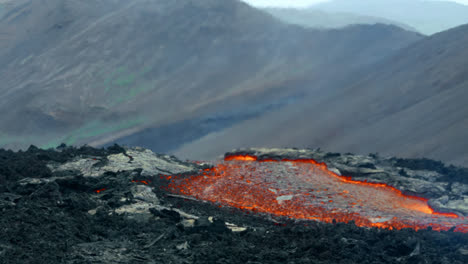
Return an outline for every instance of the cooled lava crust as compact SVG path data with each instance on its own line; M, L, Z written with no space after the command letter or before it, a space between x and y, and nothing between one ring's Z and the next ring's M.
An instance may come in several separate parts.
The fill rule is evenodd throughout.
M0 263L468 263L468 235L451 229L447 231L405 228L392 230L375 227L358 227L353 223L325 222L288 218L207 202L166 191L168 185L167 174L184 179L213 168L211 163L183 162L174 157L155 154L148 150L137 148L132 149L116 146L106 149L96 149L88 147L76 148L62 146L56 150L42 150L32 147L24 152L0 151ZM463 191L468 175L466 170L428 160L384 159L374 155L362 157L350 154L325 153L314 150L287 150L275 151L243 150L251 155L275 157L313 158L319 162L326 162L329 168L355 179L377 180L387 177L387 183L411 195L419 194L428 199L432 207L465 216L464 203L458 203L467 193ZM412 187L411 182L420 184Z

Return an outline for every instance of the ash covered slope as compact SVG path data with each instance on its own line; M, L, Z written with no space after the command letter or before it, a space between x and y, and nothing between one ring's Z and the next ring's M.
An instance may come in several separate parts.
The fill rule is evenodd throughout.
M313 87L326 93L336 87L328 80L339 81L331 76L346 73L380 59L400 48L420 39L420 35L389 26L358 26L342 30L321 32L283 24L269 15L236 0L146 0L124 1L115 0L71 1L47 0L22 0L6 6L0 21L0 32L6 32L5 53L0 57L1 111L9 114L0 116L0 146L19 147L26 142L44 146L53 146L62 142L103 144L128 135L122 142L148 146L160 150L168 150L183 142L195 139L213 130L220 129L264 112L296 102ZM141 137L147 127L152 137ZM155 134L166 139L154 143Z
M466 263L468 256L468 240L467 234L424 230L417 232L408 229L399 231L359 228L351 224L323 224L316 222L301 223L284 219L273 220L263 216L171 196L159 188L168 182L161 181L160 174L192 173L206 167L202 164L182 162L176 158L165 155L158 155L141 148L126 149L116 146L104 150L85 147L79 149L62 147L56 151L31 148L25 152L15 152L0 150L0 217L0 258L5 263L120 263L215 263L221 260L225 263L283 263L287 262L308 263L414 263L435 262ZM384 164L391 175L398 168L379 158L332 154L315 151L249 149L241 152L274 157L314 157L342 170L352 172L355 177L368 177L371 165L380 168ZM409 160L397 160L408 166L403 169L409 174L408 181L424 176L439 178L432 170L442 168L452 172L457 170L429 161L419 163ZM466 180L466 170L462 177L445 179L454 185ZM414 172L422 176L414 177L410 175Z
M222 133L213 135L181 149L179 153L213 156L235 147L256 146L304 146L323 147L336 151L348 151L360 153L378 153L408 157L427 157L467 167L468 159L466 133L468 126L468 109L466 105L468 98L468 54L465 48L468 44L468 24L454 29L431 36L402 50L396 55L382 61L367 71L367 75L349 84L333 96L323 98L313 105L303 107L299 106L270 114L251 122L247 122Z
M465 104L468 100L468 53L465 48L468 43L468 24L460 27L435 35L404 50L397 56L385 61L380 69L374 72L371 78L358 83L344 95L365 93L369 95L366 99L350 96L351 106L344 109L353 109L352 113L373 113L368 115L364 114L358 119L353 119L364 130L352 129L334 142L330 142L329 146L333 148L339 147L354 152L366 152L379 151L383 153L408 157L428 157L463 166L468 166L468 158L466 134L468 127L468 108Z
M5 56L10 59L32 55L38 55L37 53L50 45L50 42L58 42L66 38L71 36L67 33L83 30L90 23L95 21L105 14L114 11L118 8L120 3L126 2L122 0L99 0L77 1L39 0L34 1L30 0L4 0L0 2L0 55ZM57 30L59 29L69 29L67 30Z

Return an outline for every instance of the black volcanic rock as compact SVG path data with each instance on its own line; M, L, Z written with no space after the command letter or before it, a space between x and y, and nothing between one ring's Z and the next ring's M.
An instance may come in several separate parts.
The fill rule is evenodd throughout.
M193 169L203 168L203 164L187 163L165 155L159 155L140 149L125 149L127 155L133 154L135 164L141 164L140 170L135 170L123 153L88 148L80 149L66 147L66 151L41 151L42 155L57 158L61 153L67 155L61 162L40 160L41 165L51 168L52 176L35 179L33 173L11 178L1 184L11 186L7 191L0 190L0 263L216 263L286 263L396 263L466 263L468 238L466 234L459 233L404 229L399 231L359 228L352 224L328 224L281 219L277 220L225 207L221 208L207 203L171 196L162 189L165 183L159 176L157 171L167 170L180 173L183 167L187 172ZM70 170L65 175L61 169L74 167L81 160L105 158L115 165L129 165L128 170L113 171L104 165L98 165L100 174L89 175L88 168ZM32 148L26 152L4 152L2 157L9 159L10 166L27 169L23 162L36 160L34 154L38 152ZM357 166L361 158L346 154L342 156ZM148 160L159 164L154 167L148 166ZM296 157L309 154L296 152ZM295 155L290 151L288 155Z

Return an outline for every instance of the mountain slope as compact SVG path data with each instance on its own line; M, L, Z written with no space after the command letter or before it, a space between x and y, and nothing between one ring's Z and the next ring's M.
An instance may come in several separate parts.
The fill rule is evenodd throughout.
M62 142L73 144L91 143L97 145L109 143L121 138L124 143L147 146L159 151L166 151L207 134L261 114L299 102L305 94L320 90L326 94L342 79L330 77L339 74L343 76L372 63L421 38L418 34L405 31L393 26L356 26L341 30L319 31L283 24L269 15L236 0L137 0L133 1L113 0L73 1L51 0L22 0L15 3L0 20L0 28L18 27L14 32L31 32L35 34L19 34L9 37L8 51L0 57L0 62L3 66L0 70L0 112L9 114L0 116L0 145L16 148L33 143L45 147L57 145Z
M428 35L449 29L463 24L468 23L468 6L448 1L402 0L332 0L332 1L321 3L313 6L312 9L328 12L341 12L352 13L357 15L372 16L380 17L406 24L418 30L418 31Z
M388 155L401 155L407 157L428 157L468 166L468 142L465 137L468 126L468 109L466 105L468 98L468 53L465 48L468 44L468 24L454 29L434 35L416 43L369 69L368 74L331 96L323 98L318 102L310 106L300 105L264 116L256 120L242 124L218 134L213 134L197 142L180 149L179 153L195 153L200 156L213 156L221 150L246 146L318 146L335 151L353 151L362 153L379 152ZM200 151L196 148L202 146L209 146ZM216 152L211 146L218 144ZM242 136L242 145L238 142Z
M308 27L325 29L336 28L342 28L350 25L361 24L376 24L378 23L398 26L407 30L416 31L415 29L401 23L383 18L352 14L354 13L338 13L326 12L309 8L304 9L286 8L264 8L263 10L284 21L284 22Z

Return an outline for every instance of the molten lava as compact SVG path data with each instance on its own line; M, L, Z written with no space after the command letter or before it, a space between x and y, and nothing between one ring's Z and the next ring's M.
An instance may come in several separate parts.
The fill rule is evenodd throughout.
M437 213L427 204L427 199L403 194L400 190L383 183L373 183L353 180L349 177L340 176L328 170L327 165L310 159L288 160L259 160L256 156L240 155L226 157L225 161L212 168L201 171L199 175L195 175L188 177L166 177L170 182L167 190L179 194L194 197L198 199L251 211L296 219L315 220L326 222L347 222L354 221L357 226L375 227L393 229L412 228L417 230L430 227L434 230L448 230L453 227L459 232L468 232L468 224L465 219L452 213Z
M106 188L102 188L102 189L95 190L95 193L99 193L98 194L106 190Z
M137 181L139 180L132 180L132 183L142 183L146 185L148 185L150 181L148 180L143 180Z

